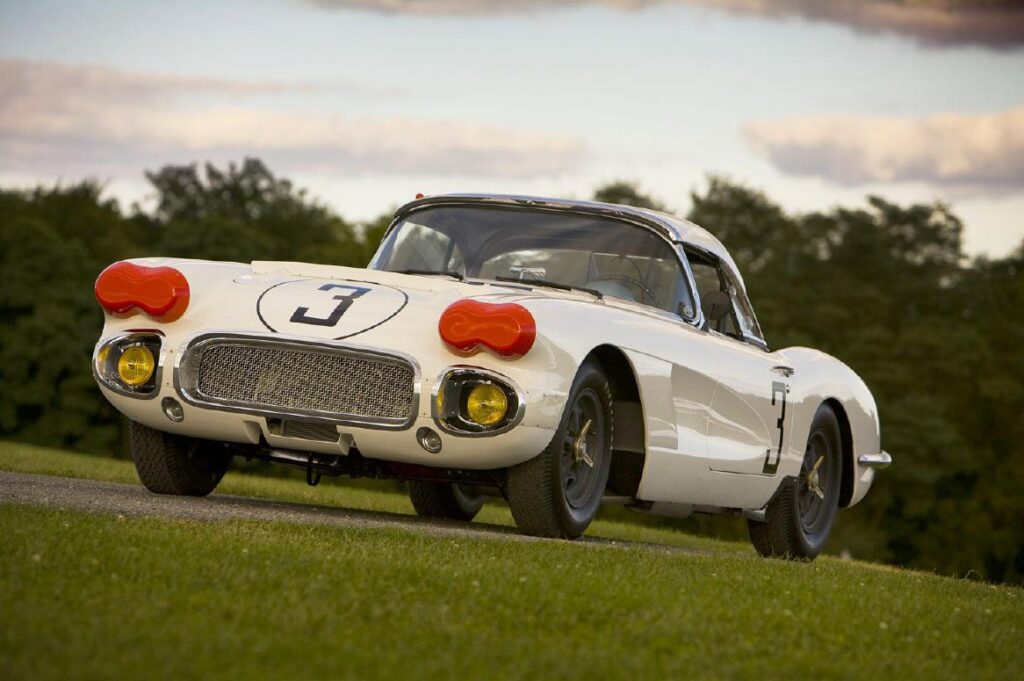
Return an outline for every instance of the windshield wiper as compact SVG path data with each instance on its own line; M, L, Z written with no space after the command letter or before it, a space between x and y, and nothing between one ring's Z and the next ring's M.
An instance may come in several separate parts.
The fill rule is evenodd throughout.
M568 285L556 282L538 278L518 278L502 276L496 276L495 279L502 282L517 283L529 286L539 286L568 291L580 291L588 293L600 299L603 299L603 293L595 289Z
M395 273L414 275L442 275L451 277L459 281L465 281L465 276L457 271L443 271L420 269L406 269L395 271Z

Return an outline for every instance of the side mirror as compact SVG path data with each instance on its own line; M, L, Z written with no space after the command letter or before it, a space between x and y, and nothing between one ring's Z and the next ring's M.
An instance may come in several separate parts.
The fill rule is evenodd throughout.
M718 322L727 317L732 312L732 300L730 296L727 292L720 290L715 290L707 293L701 297L702 306L702 310L706 319L711 322Z

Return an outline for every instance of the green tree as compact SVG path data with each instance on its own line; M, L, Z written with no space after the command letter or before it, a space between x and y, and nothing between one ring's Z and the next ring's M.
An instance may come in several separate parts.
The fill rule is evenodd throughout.
M354 227L324 206L310 199L304 190L296 190L290 181L277 177L259 160L249 158L240 165L231 164L224 171L208 163L201 172L197 165L169 166L146 174L156 193L156 210L147 219L157 236L154 252L171 256L247 262L254 260L293 260L343 265L363 266L366 248Z
M141 254L135 240L138 226L124 218L115 202L101 199L101 186L88 182L76 185L29 191L0 191L0 264L5 280L0 292L0 386L0 436L98 451L114 445L117 435L113 409L101 399L91 376L91 352L103 320L92 296L92 283L99 271L110 261Z
M663 211L667 210L661 202L649 195L640 191L637 183L619 180L601 186L594 192L594 201L625 205Z

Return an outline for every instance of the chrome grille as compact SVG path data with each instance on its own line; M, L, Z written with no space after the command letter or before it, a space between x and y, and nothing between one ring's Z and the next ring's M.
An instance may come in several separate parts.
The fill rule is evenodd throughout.
M227 339L212 339L197 343L188 351L182 364L183 386L193 401L211 403L239 410L281 415L295 414L318 417L333 421L352 421L360 423L399 426L413 420L415 409L415 370L409 362L401 358L356 350L305 344L297 342Z

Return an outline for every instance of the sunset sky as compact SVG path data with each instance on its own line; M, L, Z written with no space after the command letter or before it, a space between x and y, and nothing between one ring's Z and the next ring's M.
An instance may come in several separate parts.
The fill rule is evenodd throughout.
M96 177L123 201L145 200L147 188L141 171L172 162L227 161L255 155L350 219L370 218L422 192L476 191L586 197L603 181L633 179L681 213L689 207L688 191L703 188L707 173L721 173L764 190L792 211L861 204L869 192L902 202L943 200L965 220L968 251L1002 256L1024 240L1024 2L836 0L282 0L171 2L0 0L0 184L7 187Z

